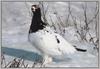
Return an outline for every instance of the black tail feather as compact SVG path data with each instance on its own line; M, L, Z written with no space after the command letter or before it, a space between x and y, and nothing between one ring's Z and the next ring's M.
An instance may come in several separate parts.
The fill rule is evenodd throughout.
M77 51L86 52L88 50L76 48Z
M75 46L74 46L76 50L82 52L86 52L87 50L86 49L82 49L78 48Z

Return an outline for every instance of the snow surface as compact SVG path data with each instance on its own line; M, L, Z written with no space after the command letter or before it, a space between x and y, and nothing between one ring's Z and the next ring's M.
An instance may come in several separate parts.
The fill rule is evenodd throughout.
M20 57L27 61L24 62L29 64L29 67L31 67L32 63L36 60L37 60L42 57L38 54L37 53L38 51L29 43L27 37L28 39L28 32L31 21L31 19L30 8L32 4L39 4L36 2L27 2L27 4L24 2L3 2L2 7L2 39L2 52L5 52L5 56L7 63L11 61L15 58L20 58ZM46 65L46 67L97 67L98 65L98 56L97 51L93 49L94 45L93 44L89 44L85 42L79 42L80 38L78 38L74 35L76 35L75 30L72 25L72 27L65 28L66 32L63 36L63 37L73 45L76 45L77 47L87 49L87 52L83 53L84 52L76 52L76 54L68 56L64 55L66 56L66 58L58 59L53 59L55 60L51 63ZM66 16L64 16L69 14L65 11L69 9L66 9L67 6L68 8L68 3L66 2L50 2L46 4L50 5L49 6L48 12L46 16L49 22L51 22L51 21L49 17L50 16L52 17L53 21L57 21L55 17L55 14L53 14L53 8L55 7L58 12L58 15L62 17L63 21L66 22ZM71 2L72 4L72 9L75 15L79 16L80 14L80 17L82 13L81 12L82 10L80 6L82 2ZM88 3L90 9L94 7L95 3L91 2L92 3ZM90 11L88 15L90 15L92 11ZM93 15L89 16L92 17L92 16ZM82 17L81 20L83 19ZM92 33L94 34L93 31ZM57 57L59 57L58 55Z

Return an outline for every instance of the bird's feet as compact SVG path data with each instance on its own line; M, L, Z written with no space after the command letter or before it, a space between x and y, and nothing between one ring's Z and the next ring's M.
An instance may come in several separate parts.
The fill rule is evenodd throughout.
M46 56L44 56L43 61L41 67L45 67L45 65L51 63L52 61L52 57Z

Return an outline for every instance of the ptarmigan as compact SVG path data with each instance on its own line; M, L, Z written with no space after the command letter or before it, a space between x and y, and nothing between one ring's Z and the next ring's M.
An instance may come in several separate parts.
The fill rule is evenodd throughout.
M44 63L43 61L43 63L44 65L48 63L52 62L52 57L56 55L63 55L64 53L68 54L72 54L76 52L74 51L81 51L85 52L86 50L79 49L73 46L64 39L63 37L56 33L52 30L51 30L49 26L47 26L47 24L42 21L41 18L41 10L39 6L37 5L32 5L31 9L33 13L32 21L30 27L29 34L29 38L28 38L30 42L36 49L40 51L43 58Z

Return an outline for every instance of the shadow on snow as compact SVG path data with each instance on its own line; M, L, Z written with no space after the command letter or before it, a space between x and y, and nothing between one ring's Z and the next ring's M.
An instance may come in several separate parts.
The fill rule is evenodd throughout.
M38 54L34 52L22 50L20 49L16 49L12 48L2 47L1 51L2 49L2 53L3 52L7 55L13 56L19 58L21 58L25 60L35 61L39 61L41 59L42 61L42 56L41 56Z

